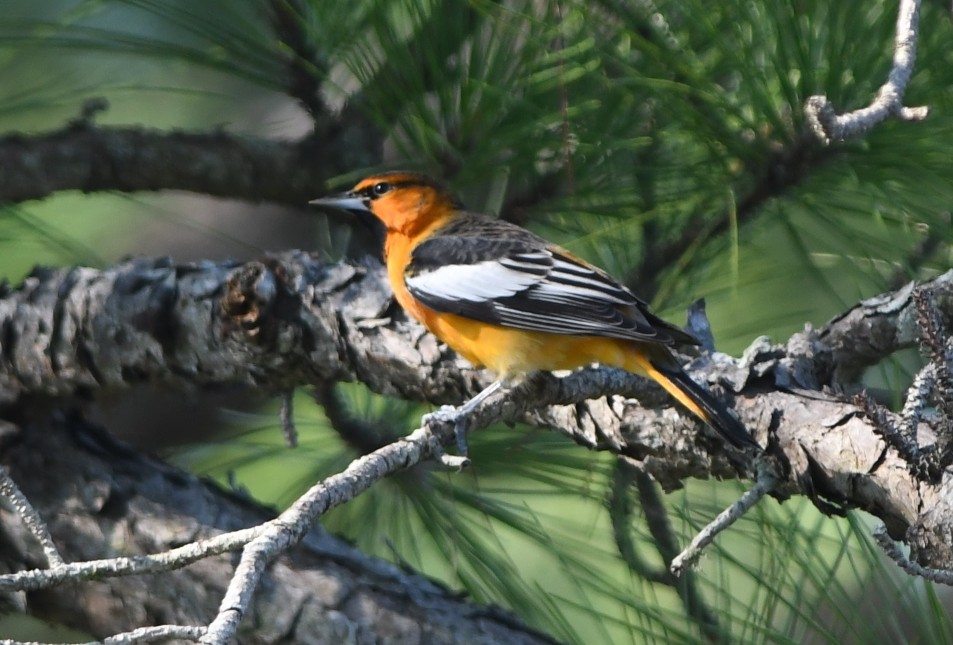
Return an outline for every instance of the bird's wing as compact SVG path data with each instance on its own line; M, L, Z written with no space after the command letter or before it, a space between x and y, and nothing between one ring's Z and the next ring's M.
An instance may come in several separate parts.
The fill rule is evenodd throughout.
M414 250L405 274L405 283L410 293L427 308L507 327L560 334L611 337L670 344L695 341L692 337L650 313L646 304L606 273L524 231L514 239L497 239L477 236L437 235L422 242Z

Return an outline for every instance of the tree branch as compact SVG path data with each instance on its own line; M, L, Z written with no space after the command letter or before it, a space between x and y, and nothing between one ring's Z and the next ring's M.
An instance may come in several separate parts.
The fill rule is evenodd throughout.
M862 371L902 349L916 346L920 337L914 293L918 284L911 282L894 291L887 292L865 300L828 322L818 333L818 339L830 348L837 383L853 383L858 380ZM918 286L929 291L936 300L938 312L942 318L941 323L948 328L953 327L953 275L948 272Z
M326 76L329 65L313 42L313 38L304 28L307 8L297 0L270 0L267 6L272 29L279 40L287 50L286 73L287 93L298 100L313 120L323 120L327 115L327 109L320 96L321 79Z
M742 517L762 499L773 491L776 483L772 473L768 470L763 470L759 474L755 487L745 493L742 497L721 513L700 532L683 551L671 559L670 568L673 574L680 576L686 573L687 568L695 564L700 556L703 549L712 543L717 535L725 530L732 524Z
M239 533L248 543L288 523L240 496L222 492L157 461L129 451L97 429L85 425L79 418L62 416L23 426L16 440L4 446L2 460L47 521L65 559L73 565L115 557L118 546L129 560L142 560L157 552L182 549L183 542L222 541ZM303 521L300 525L302 544L276 558L263 574L267 583L248 606L237 634L237 642L346 642L348 634L362 642L373 633L379 640L415 643L553 643L522 624L516 617L497 609L472 605L438 584L362 554L351 546ZM208 557L163 578L165 592L158 596L152 575L127 575L82 583L80 594L73 585L60 585L29 593L0 591L0 602L8 601L38 617L83 630L101 638L120 630L131 630L115 642L146 642L163 628L136 629L145 624L165 625L179 638L199 638L205 633L201 626L217 613L219 601L235 569L230 557ZM41 548L6 510L0 509L0 543L4 544L2 568L22 572L43 564ZM36 477L37 472L57 473L53 476Z
M214 196L253 201L267 201L301 207L314 197L320 178L333 176L356 167L371 166L379 161L380 141L369 128L351 115L350 120L317 141L309 137L299 141L273 141L240 137L222 131L207 133L169 132L138 127L100 127L80 119L62 129L38 135L11 134L0 138L0 202L20 202L48 197L55 192L68 190L133 192L167 190L183 190Z
M0 409L27 395L60 397L82 392L118 390L137 383L159 382L182 388L239 383L273 392L320 381L361 380L378 392L408 399L457 402L484 380L483 374L446 359L452 354L401 315L390 317L395 307L380 264L325 264L301 252L290 252L242 265L229 263L176 266L166 259L129 261L101 271L87 268L37 269L16 291L0 287Z
M874 100L869 106L839 116L827 96L817 95L807 98L804 110L811 129L822 142L829 143L863 135L875 126L891 116L905 121L917 121L925 119L928 114L928 107L905 107L902 102L906 87L912 75L915 62L919 23L920 0L900 0L899 4L893 62L887 81L879 90Z
M144 381L190 387L240 383L276 393L307 382L361 380L374 391L416 401L459 403L487 385L490 376L466 366L395 307L380 265L324 264L305 254L290 252L241 265L174 266L164 261L132 261L101 271L78 268L37 272L19 289L0 293L0 409L14 407L28 396L62 396L123 388ZM915 343L915 312L910 287L866 301L818 332L808 328L780 346L757 340L740 361L717 353L701 357L689 367L695 378L730 390L739 416L778 462L782 477L776 495L807 494L826 511L848 506L863 508L882 519L895 539L903 539L910 529L936 536L936 543L917 554L926 567L951 558L952 501L943 494L949 473L934 482L918 481L896 449L886 446L875 424L855 405L825 393L844 364L855 367ZM562 377L541 373L507 396L489 401L472 415L471 427L479 428L502 419L555 428L581 444L636 459L665 488L677 487L685 477L737 477L744 466L732 462L706 429L675 408L659 388L619 369L587 369ZM953 311L953 270L926 284L940 313L948 319Z

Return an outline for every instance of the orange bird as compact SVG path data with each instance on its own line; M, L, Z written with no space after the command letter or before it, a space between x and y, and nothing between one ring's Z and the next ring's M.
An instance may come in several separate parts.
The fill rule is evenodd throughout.
M459 408L433 413L455 423L459 439L468 413L509 380L539 370L573 369L594 363L618 367L655 380L679 402L738 449L759 446L744 427L712 394L689 378L670 351L675 344L698 344L694 337L652 314L647 304L605 272L539 236L516 225L483 215L467 212L445 187L427 176L411 172L391 172L363 178L351 191L310 203L373 214L385 227L384 254L391 286L400 305L450 347L476 366L484 366L497 374L497 381Z

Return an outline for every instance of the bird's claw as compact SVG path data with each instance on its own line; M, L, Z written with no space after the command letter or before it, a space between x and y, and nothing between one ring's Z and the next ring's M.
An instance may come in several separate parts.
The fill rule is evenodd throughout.
M467 414L456 407L451 405L443 405L440 409L424 415L422 418L422 424L428 426L432 426L436 424L453 424L454 434L458 452L460 456L466 458L468 454L468 448L466 437L468 422Z

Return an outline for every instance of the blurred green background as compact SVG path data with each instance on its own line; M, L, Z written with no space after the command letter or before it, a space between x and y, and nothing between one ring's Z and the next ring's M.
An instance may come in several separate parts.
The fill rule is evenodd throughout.
M736 355L763 333L781 342L806 324L820 325L858 300L950 268L953 69L949 7L939 2L924 3L919 58L906 103L930 105L930 118L922 123L887 122L863 139L824 148L806 134L801 107L809 94L827 94L842 111L867 104L889 70L895 14L893 4L868 2L635 0L563 1L358 0L353 2L155 1L36 2L7 0L0 18L0 133L40 133L64 126L91 96L109 99L96 124L204 131L220 128L235 136L297 140L344 111L358 115L384 141L380 164L338 177L314 177L316 197L381 167L410 167L445 178L473 210L489 211L528 226L611 271L676 323L692 300L705 296L719 349ZM691 482L680 492L663 496L604 455L589 452L549 432L497 427L472 437L473 469L456 476L421 466L392 478L323 520L368 552L405 564L469 592L477 601L504 604L536 627L566 642L777 642L782 643L953 642L948 593L899 573L870 543L868 517L824 518L803 500L765 501L706 554L695 576L675 586L659 580L663 554L641 508L662 504L676 542L683 544L744 488L736 483ZM277 404L229 391L182 402L179 393L139 392L100 402L99 415L113 431L182 465L279 506L373 445L410 431L426 408L375 396L356 384L339 384L296 397L301 447L287 450L277 429ZM255 257L264 251L301 246L304 239L329 258L375 252L345 225L308 210L167 192L157 194L69 193L0 209L0 274L15 284L36 264L105 266L129 254L172 255L178 261ZM896 405L918 357L912 355L872 369L866 380L881 398ZM320 94L295 95L287 88L295 73L314 79ZM289 17L305 48L274 27L278 14Z

